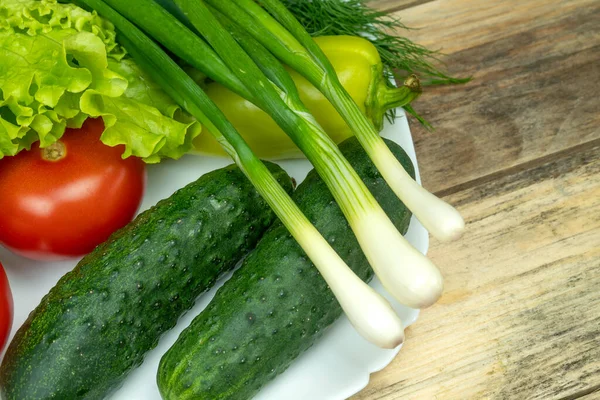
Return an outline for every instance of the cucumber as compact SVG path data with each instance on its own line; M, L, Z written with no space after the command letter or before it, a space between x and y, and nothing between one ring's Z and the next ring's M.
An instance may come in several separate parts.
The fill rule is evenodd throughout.
M145 353L156 346L161 334L173 327L181 315L192 307L197 296L212 286L221 274L231 269L252 248L275 219L274 214L237 167L231 166L207 174L140 215L135 220L89 254L48 293L19 330L10 345L0 369L1 398L8 400L49 399L101 399L118 387L129 372L141 364ZM267 165L288 192L292 191L291 179L276 164Z
M311 346L342 313L341 308L317 270L279 220L268 231L231 279L225 283L208 306L181 335L161 360L157 378L160 392L164 400L205 399L209 400L226 399L242 400L251 398L263 385L287 369L291 362ZM306 215L352 269L365 281L372 280L373 273L341 211L323 182L313 170L294 193L293 198ZM340 148L399 230L405 234L412 216L384 181L355 138L351 138L341 144ZM414 178L414 169L409 158L397 144L387 141L388 146Z

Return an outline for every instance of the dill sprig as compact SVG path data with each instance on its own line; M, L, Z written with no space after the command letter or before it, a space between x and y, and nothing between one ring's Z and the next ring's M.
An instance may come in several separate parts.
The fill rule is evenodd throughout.
M468 82L471 78L455 78L442 71L435 65L443 65L438 51L429 49L397 34L398 30L410 30L399 19L390 15L386 12L373 9L366 5L364 0L282 0L286 7L291 11L312 36L335 35L359 35L369 40L378 50L388 76L403 81L411 74L417 74L423 86L454 84L460 84ZM410 107L405 109L430 130L431 126ZM393 109L386 116L392 121L396 117Z
M375 10L367 6L363 0L282 0L288 9L295 15L312 36L335 35L360 35L371 41L378 50L385 66L394 71L397 77L402 80L412 74L418 75L423 85L433 85L458 84L467 82L470 78L453 78L434 65L440 63L440 53L413 42L407 38L389 33L401 30L410 30L398 18L390 16L387 12Z

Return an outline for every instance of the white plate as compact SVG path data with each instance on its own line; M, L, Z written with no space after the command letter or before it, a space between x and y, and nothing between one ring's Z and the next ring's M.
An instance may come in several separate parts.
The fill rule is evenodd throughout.
M333 400L344 399L356 393L367 385L370 373L377 371L388 365L400 349L382 350L368 343L355 332L346 318L342 316L316 345L303 355L283 374L264 388L256 398L262 400ZM13 293L15 306L14 322L11 337L44 296L55 284L59 278L75 266L76 261L47 263L33 262L12 254L0 247L0 259L5 267ZM181 332L208 303L217 289L230 275L217 284L214 289L200 298L193 309L182 317L175 328L162 337L157 348L148 353L142 366L131 373L123 385L110 399L117 400L160 400L155 378L160 358L175 341ZM187 156L178 161L169 161L149 168L148 186L141 209L146 209L207 172L232 163L226 158ZM397 123L385 127L383 135L402 145L416 165L415 153L409 128L403 111L399 110ZM414 218L406 238L424 254L428 247L428 235L423 227ZM299 182L304 179L311 167L305 159L279 162ZM407 326L416 320L419 311L401 306L387 296ZM371 284L379 291L385 293L377 280Z

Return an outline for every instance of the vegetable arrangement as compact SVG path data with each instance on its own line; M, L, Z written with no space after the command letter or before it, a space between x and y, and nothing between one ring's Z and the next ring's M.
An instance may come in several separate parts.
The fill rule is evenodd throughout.
M187 107L205 126L212 125L208 130L220 139L232 157L236 161L317 267L336 295L349 318L363 336L384 346L395 347L403 337L402 325L389 303L353 274L344 262L279 186L272 183L271 175L263 172L264 166L254 155L238 133L199 87L155 44L132 24L100 0L85 0L86 4L109 18L122 33L121 40L153 76L155 80L164 83L164 88L171 91L171 95ZM430 301L441 293L441 275L418 251L410 248L385 215L377 203L330 139L320 129L307 112L302 112L298 104L292 105L296 111L279 102L283 100L255 65L254 74L247 76L255 90L253 97L262 97L260 101L274 112L279 109L278 122L285 123L290 119L299 125L288 126L292 131L293 138L305 151L332 191L356 231L366 236L366 230L359 231L357 224L362 222L379 223L389 230L392 239L409 251L414 261L424 268L415 268L414 264L398 271L401 275L411 268L415 273L419 285L427 286L419 293L411 292ZM213 18L205 25L211 38L215 39L219 45L235 52L235 57L226 56L231 66L242 60L245 69L236 69L239 75L244 75L252 62L231 36L219 28L218 22ZM132 10L144 10L145 21L151 21L162 10L155 3L142 0L128 2ZM211 47L191 33L186 37L198 43L194 48L196 56L189 60L205 63L204 53L212 53ZM212 16L207 7L200 2L196 11L208 18ZM388 249L381 247L373 246L367 249L384 257ZM179 35L176 46L172 46L176 54L187 41ZM165 22L166 14L153 22ZM264 87L274 89L263 93ZM169 85L164 81L169 76Z
M205 311L199 315L162 360L157 380L163 398L249 398L311 345L343 311L362 337L383 348L394 348L404 340L403 324L388 302L366 283L376 274L388 292L400 302L415 309L430 306L440 297L443 288L441 272L403 237L413 213L438 240L456 240L462 233L465 223L456 210L415 183L413 166L398 146L379 137L384 118L400 105L419 118L409 104L421 94L421 82L413 73L424 73L427 84L459 83L431 66L435 53L384 33L382 27L398 26L356 1L298 2L271 0L174 0L171 13L153 0L75 0L76 5L47 0L6 0L0 9L0 78L0 193L0 206L11 211L0 223L0 242L29 258L85 254L106 238L51 290L17 333L0 368L0 393L7 399L70 398L101 398L115 388L201 294L259 243ZM143 192L143 165L191 152L228 154L237 165L212 172L162 202L107 238L133 218ZM258 159L298 156L305 156L315 168L292 196L291 179L278 167ZM404 79L399 88L390 87L389 79L395 72ZM40 220L34 232L24 220ZM54 213L44 212L35 204L46 204ZM337 35L312 39L320 31Z

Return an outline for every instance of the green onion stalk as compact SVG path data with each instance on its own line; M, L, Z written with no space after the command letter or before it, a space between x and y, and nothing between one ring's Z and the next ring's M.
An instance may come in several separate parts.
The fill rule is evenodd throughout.
M389 150L375 128L340 83L333 67L323 52L304 28L279 0L261 0L264 9L253 0L234 0L230 1L206 0L213 6L232 19L281 60L302 75L324 94L348 124L365 150L395 193L407 206L432 235L442 241L450 241L459 238L464 230L464 221L460 214L451 206L424 189L411 178Z
M113 23L119 32L119 39L136 61L179 104L206 126L249 179L320 271L352 323L366 339L382 347L394 348L404 340L402 323L387 301L354 274L305 216L260 160L255 155L240 135L217 107L194 81L157 45L133 24L101 0L78 0L83 4L94 9Z

